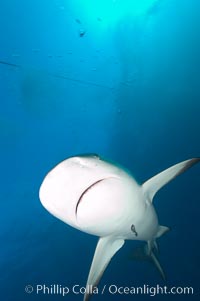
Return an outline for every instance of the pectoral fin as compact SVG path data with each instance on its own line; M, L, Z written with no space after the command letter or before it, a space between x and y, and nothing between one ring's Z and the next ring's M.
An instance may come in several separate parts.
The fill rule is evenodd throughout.
M124 243L124 239L118 239L111 237L104 237L99 239L95 252L90 270L87 282L87 287L93 287L97 286L103 274L111 259L118 250L122 247ZM88 301L90 296L90 292L87 292L87 289L84 297L84 301Z
M200 162L200 158L192 158L194 159L187 160L177 164L163 171L150 179L143 184L143 188L144 194L149 198L147 199L152 200L154 196L157 192L160 189L169 182L177 176L179 175L191 167L199 162Z

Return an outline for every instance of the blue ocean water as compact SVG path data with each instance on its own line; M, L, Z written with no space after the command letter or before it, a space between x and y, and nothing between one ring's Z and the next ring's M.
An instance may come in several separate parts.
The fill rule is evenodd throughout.
M0 116L1 189L0 232L0 301L51 300L82 300L83 295L70 294L64 297L58 295L26 294L25 289L26 285L51 285L56 284L71 287L75 284L85 286L89 269L97 241L96 237L77 231L51 216L41 205L38 195L39 188L46 173L61 160L78 153L96 153L116 161L129 168L140 183L175 163L200 155L200 29L199 20L200 4L198 0L169 0L151 1L142 9L137 9L131 6L126 10L124 5L122 12L108 10L105 1L63 0L42 1L8 0L0 2L0 99L1 103ZM149 285L188 286L194 287L194 295L158 295L154 297L147 295L113 295L108 293L94 296L92 300L139 300L155 298L159 300L184 299L199 300L200 237L199 232L200 201L199 196L200 167L196 166L162 189L155 198L155 205L161 224L168 226L172 230L159 240L160 251L159 258L167 276L167 282L163 281L154 266L147 261L129 260L137 243L129 241L112 260L101 280L100 286L114 284L125 287Z

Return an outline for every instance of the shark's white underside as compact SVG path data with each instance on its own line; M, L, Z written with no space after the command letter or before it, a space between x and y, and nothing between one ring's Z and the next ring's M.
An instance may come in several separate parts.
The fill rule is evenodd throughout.
M153 251L156 244L156 238L158 238L166 232L169 228L159 225L158 218L152 203L152 199L158 190L178 175L200 161L200 158L190 159L175 165L160 173L141 185L137 183L129 171L118 165L104 160L96 155L82 155L67 159L59 164L48 173L41 186L39 194L43 206L52 214L59 219L77 229L100 237L91 266L89 275L87 285L93 286L97 285L103 273L114 254L123 246L125 240L138 240L147 241L148 245L148 252L164 279L164 273ZM90 296L86 291L84 301L88 300Z

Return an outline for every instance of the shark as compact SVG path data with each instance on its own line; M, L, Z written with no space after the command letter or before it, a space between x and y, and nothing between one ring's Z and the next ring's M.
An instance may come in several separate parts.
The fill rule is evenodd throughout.
M39 197L42 204L51 214L65 223L79 230L99 237L90 269L86 287L97 287L103 274L114 255L121 249L126 240L137 240L146 242L146 252L155 264L164 279L165 277L164 272L155 254L157 247L156 240L169 231L169 228L160 224L153 203L153 199L156 193L165 185L173 179L194 165L200 162L200 158L193 158L174 165L154 176L140 185L135 179L130 171L122 166L111 161L106 160L95 154L84 154L68 158L57 165L46 175L40 187L39 193ZM88 301L92 294L92 289L86 290L84 297L84 301Z

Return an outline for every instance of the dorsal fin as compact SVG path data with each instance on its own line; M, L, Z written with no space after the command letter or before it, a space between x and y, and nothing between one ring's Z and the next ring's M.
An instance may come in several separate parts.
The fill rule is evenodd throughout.
M142 185L144 193L148 196L148 199L152 200L154 196L157 192L160 189L169 182L177 176L179 175L200 161L200 158L192 158L194 159L190 159L177 164L165 170L153 177L148 180Z

